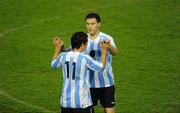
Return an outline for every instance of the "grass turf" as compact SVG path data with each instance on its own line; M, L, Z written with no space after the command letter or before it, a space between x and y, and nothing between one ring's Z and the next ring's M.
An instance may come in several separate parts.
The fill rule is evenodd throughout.
M180 68L180 45L179 47L180 40L180 16L178 12L180 12L180 2L176 0L164 0L160 1L154 0L115 0L106 2L103 0L81 0L77 1L69 0L28 0L24 1L12 0L0 0L0 6L0 72L0 112L5 113L23 113L28 112L32 113L41 112L48 112L48 111L57 113L59 110L59 98L62 85L62 75L60 70L55 72L52 71L50 67L51 58L54 50L52 43L52 37L56 35L60 36L64 40L66 45L69 45L71 34L76 31L85 31L84 16L90 12L98 12L101 16L102 20L101 27L101 31L109 34L114 37L115 42L119 50L119 54L113 58L113 69L115 77L116 87L116 113L176 113L180 112L180 93L178 89L180 88ZM96 113L102 113L103 109L99 105L96 109Z

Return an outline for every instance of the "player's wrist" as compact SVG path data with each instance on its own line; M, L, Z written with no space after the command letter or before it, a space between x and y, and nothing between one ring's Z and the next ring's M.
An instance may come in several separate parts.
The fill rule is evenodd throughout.
M104 47L102 48L102 52L104 52L108 49L105 47Z
M102 46L102 50L106 50L107 48L108 47Z
M61 50L61 46L57 47L56 46L55 51L60 51Z

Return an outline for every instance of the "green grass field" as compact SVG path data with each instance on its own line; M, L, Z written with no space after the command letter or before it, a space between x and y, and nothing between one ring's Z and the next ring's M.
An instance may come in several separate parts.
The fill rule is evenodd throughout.
M116 85L116 113L180 113L180 12L180 0L114 0L110 1L100 0L18 0L0 0L0 113L37 113L46 112L59 113L59 100L62 84L62 77L61 70L55 71L55 72L51 69L50 64L54 48L52 42L52 37L58 35L64 40L67 47L70 43L70 37L73 32L78 31L86 31L84 20L85 15L90 12L96 12L100 14L102 19L101 26L101 31L109 34L114 37L115 42L119 50L119 54L113 58L113 67ZM103 108L99 105L96 109L96 113L103 113Z

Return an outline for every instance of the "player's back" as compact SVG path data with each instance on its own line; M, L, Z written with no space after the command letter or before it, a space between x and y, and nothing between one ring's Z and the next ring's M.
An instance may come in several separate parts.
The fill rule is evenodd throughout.
M61 98L61 104L63 107L74 108L84 108L89 106L92 105L92 104L89 87L90 87L89 80L90 78L88 74L87 73L87 68L90 68L94 70L98 71L102 70L103 66L101 63L95 61L90 57L87 55L77 52L69 51L71 52L64 53L61 60L62 64L63 72L63 78L64 80L62 93Z
M72 51L65 53L62 57L63 78L63 88L61 98L61 104L63 107L72 108L81 108L90 106L92 104L89 89L89 77L85 75L86 71L86 59L82 56L80 52L73 52Z
M97 62L87 55L77 52L69 51L71 52L65 52L60 54L56 59L52 61L51 66L55 69L62 67L63 73L63 85L61 99L61 105L62 107L71 108L84 108L89 106L92 105L89 87L90 87L89 80L90 78L87 71L87 68L89 68L95 71L102 71L103 67L103 64L98 62Z

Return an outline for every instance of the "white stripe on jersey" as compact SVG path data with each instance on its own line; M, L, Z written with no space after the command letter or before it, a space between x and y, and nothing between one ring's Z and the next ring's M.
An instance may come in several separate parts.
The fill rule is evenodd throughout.
M108 79L107 73L105 72L107 72L106 67L103 71L103 73L105 84L110 84L109 80Z
M71 97L70 95L71 99L71 104L72 108L75 108L76 106L76 104L74 100L75 100L75 96L74 91L75 93L75 86L74 88L75 84L75 80L71 80L71 91L72 89L71 93Z
M100 81L98 76L102 76L97 74L99 73L98 72L94 72L94 76L95 84L97 87L101 87L100 86L99 80ZM91 76L91 75L90 74L90 76Z
M81 91L80 94L80 102L85 103L83 101L85 96L87 96L83 94L85 94L84 87L83 89L83 84L80 84L80 89L82 89L84 90L79 90ZM85 59L82 59L82 66L85 66L86 64L86 63ZM80 72L82 73L79 75L84 75L85 71L82 67ZM80 79L83 80L83 78L85 81L84 77L85 79L85 76L80 76ZM83 107L82 103L81 106L82 107Z

